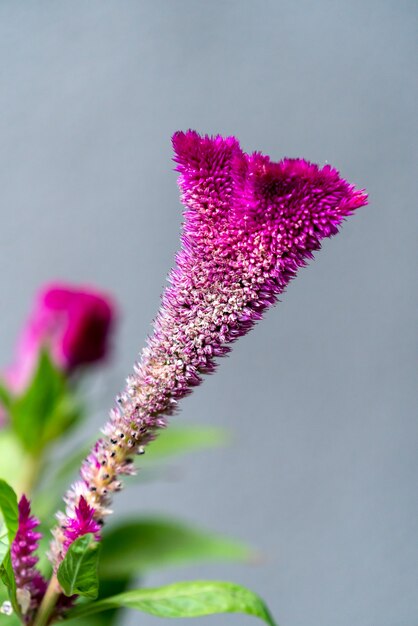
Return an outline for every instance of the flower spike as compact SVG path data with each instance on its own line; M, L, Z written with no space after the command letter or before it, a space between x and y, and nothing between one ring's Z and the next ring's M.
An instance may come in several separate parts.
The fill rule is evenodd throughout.
M133 473L133 454L143 454L146 445L167 422L167 417L175 412L178 400L190 393L201 381L203 375L214 371L218 357L228 354L232 342L249 331L268 307L272 306L299 269L311 259L324 238L335 235L344 219L368 201L365 193L357 190L328 165L322 168L301 159L285 159L277 164L259 153L245 154L234 137L202 137L193 131L175 133L173 141L182 199L186 207L181 249L177 255L154 327L154 331L115 406L101 437L82 466L81 479L66 495L66 514L59 514L59 525L55 530L51 553L54 567L58 566L76 533L68 530L77 526L80 509L88 511L89 523L101 524L109 509L113 493L121 489L120 475Z
M16 581L17 597L20 604L25 621L29 622L40 602L46 590L47 583L40 573L35 568L38 558L34 554L38 547L42 534L35 530L40 523L38 519L31 515L31 509L30 502L23 494L18 505L18 512L19 512L17 533L11 547L11 559Z

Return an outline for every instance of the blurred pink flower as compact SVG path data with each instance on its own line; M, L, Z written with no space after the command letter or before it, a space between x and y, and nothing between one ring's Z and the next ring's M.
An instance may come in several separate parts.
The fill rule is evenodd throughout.
M13 392L18 393L24 389L33 375L41 349L46 348L55 364L69 374L80 366L93 363L104 359L108 353L110 332L115 318L115 307L109 296L91 289L62 283L51 283L42 288L36 297L33 310L23 330L18 343L15 361L4 373L4 378Z

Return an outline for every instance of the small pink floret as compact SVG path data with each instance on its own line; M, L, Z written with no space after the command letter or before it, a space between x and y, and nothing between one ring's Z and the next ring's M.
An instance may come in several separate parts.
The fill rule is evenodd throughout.
M94 520L95 509L91 507L83 496L80 496L78 505L75 509L75 515L71 517L67 518L67 524L64 533L65 538L64 545L64 553L74 541L80 537L90 533L94 534L97 541L100 541L100 525Z

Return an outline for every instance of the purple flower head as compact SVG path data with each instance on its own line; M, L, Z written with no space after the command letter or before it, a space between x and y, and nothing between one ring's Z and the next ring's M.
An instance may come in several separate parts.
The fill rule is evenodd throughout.
M35 517L31 515L31 507L29 501L24 494L20 500L18 506L19 513L17 533L11 547L11 559L16 581L16 586L19 594L25 592L28 594L28 608L25 617L28 621L32 613L38 607L46 589L47 583L35 567L38 561L38 557L34 554L38 547L42 535L35 530L39 524L39 520Z
M107 355L109 347L109 338L115 315L114 306L110 298L89 288L76 287L62 283L47 284L39 293L31 315L23 330L18 345L16 361L4 375L12 390L18 393L23 390L30 380L37 363L40 349L47 348L55 364L64 371L70 373L80 366L100 361Z
M250 330L266 309L274 304L298 270L313 258L313 252L320 248L322 239L334 235L345 218L368 201L365 193L357 190L328 165L322 168L301 159L285 159L277 164L259 153L245 154L234 137L201 137L195 131L174 134L173 143L183 201L186 207L181 248L177 256L151 336L104 429L104 437L98 441L82 466L81 479L66 495L67 515L57 514L61 525L72 524L77 504L83 497L94 510L94 519L101 520L108 512L112 494L122 488L118 476L132 472L132 454L143 454L145 445L155 437L156 430L166 426L167 417L175 411L177 402L201 382L202 375L215 369L217 358L229 352L231 343ZM57 528L51 554L55 567L64 556L66 537Z
M65 538L64 545L65 552L73 542L80 537L90 533L94 534L97 541L100 541L100 525L94 518L95 510L89 505L84 497L80 496L78 504L74 510L74 516L70 518L65 528L64 533Z

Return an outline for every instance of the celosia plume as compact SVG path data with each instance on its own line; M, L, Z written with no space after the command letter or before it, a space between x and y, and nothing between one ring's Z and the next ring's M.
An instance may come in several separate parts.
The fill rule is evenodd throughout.
M34 611L38 606L45 592L47 584L45 580L39 572L35 568L38 558L35 554L42 536L41 533L35 531L39 524L39 520L35 517L31 515L31 509L29 501L24 494L20 500L18 506L19 515L18 520L18 528L17 533L11 547L11 559L16 581L17 595L23 609L25 621L29 621L33 615Z
M52 558L55 568L62 559L70 540L75 539L77 511L83 498L94 511L93 518L99 525L108 513L112 493L121 489L118 475L133 473L132 454L144 452L144 446L155 437L156 430L165 426L167 417L172 414L178 401L200 383L202 375L214 371L217 358L229 352L231 343L247 332L284 290L299 268L305 265L324 238L336 234L344 218L366 203L366 195L349 184L329 165L322 168L303 160L287 159L277 163L258 153L248 155L242 152L235 138L201 137L195 132L175 133L173 142L183 201L186 207L181 249L177 256L150 339L125 389L120 396L100 439L82 466L81 478L68 493L66 514L60 514L52 549Z

